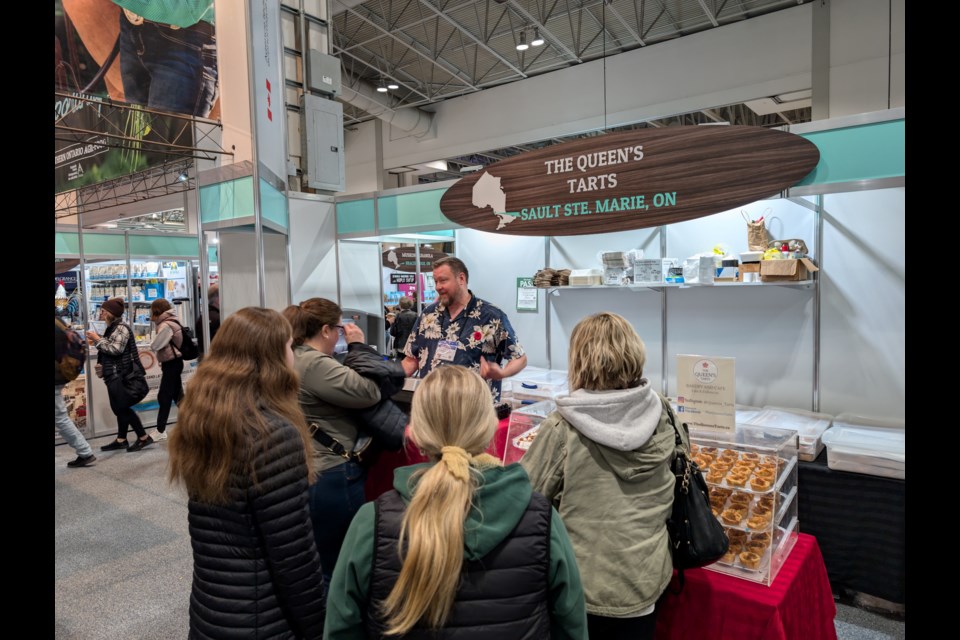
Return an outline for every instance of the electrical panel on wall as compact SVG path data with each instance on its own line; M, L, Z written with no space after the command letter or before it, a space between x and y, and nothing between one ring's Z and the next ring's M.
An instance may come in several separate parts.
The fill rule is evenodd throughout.
M308 94L302 94L300 107L303 115L302 152L303 156L303 170L306 186L317 189L329 191L345 191L343 115L342 103Z
M323 53L315 49L309 49L308 89L322 93L332 98L340 94L341 90L341 60L336 57Z

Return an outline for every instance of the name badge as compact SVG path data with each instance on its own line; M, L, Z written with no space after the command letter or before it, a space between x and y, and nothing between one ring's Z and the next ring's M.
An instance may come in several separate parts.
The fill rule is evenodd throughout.
M446 362L452 362L456 354L458 347L458 343L455 341L443 340L438 342L438 345L436 353L436 357L440 360Z

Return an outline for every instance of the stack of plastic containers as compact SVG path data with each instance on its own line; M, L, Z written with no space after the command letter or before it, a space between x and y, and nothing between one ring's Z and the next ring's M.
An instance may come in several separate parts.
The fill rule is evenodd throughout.
M559 396L568 393L568 383L567 372L534 367L526 367L523 371L505 381L501 395L502 402L509 402L514 410L529 405L546 400L552 400ZM505 383L509 381L509 386Z
M824 433L831 425L833 417L828 414L811 412L799 409L770 406L765 406L762 410L745 420L744 423L755 425L796 431L799 439L798 454L799 459L803 461L814 461L823 449L824 445L822 439Z
M822 435L827 451L827 466L832 469L900 479L905 479L905 421L873 418L843 412L834 419L832 428Z

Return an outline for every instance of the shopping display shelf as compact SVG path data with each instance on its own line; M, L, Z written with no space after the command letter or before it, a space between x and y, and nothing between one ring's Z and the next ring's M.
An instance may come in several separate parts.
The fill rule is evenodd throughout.
M808 289L814 286L815 280L803 280L801 281L764 282L723 282L701 283L638 283L619 285L567 285L559 286L537 287L546 290L549 294L557 295L563 291L592 289L609 290L650 290L699 288L718 287L786 287L804 289Z

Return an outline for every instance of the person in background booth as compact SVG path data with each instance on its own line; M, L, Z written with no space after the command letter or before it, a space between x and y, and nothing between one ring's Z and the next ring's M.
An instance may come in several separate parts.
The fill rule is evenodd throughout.
M151 318L155 325L156 336L150 346L156 354L161 367L162 374L157 396L158 408L155 431L151 436L155 442L167 439L166 427L173 402L180 403L183 395L182 374L184 367L184 360L179 350L183 340L183 334L176 313L169 301L163 298L157 298L150 304Z
M395 362L387 361L365 344L363 331L356 324L343 324L341 308L334 302L321 298L312 298L286 308L283 313L293 328L295 367L300 379L299 402L313 433L313 453L318 471L317 481L310 489L310 504L317 544L328 579L332 572L350 522L365 500L366 469L361 463L372 451L374 432L384 435L386 449L400 449L407 418L388 398L382 398L381 387L376 378L392 377L399 388L403 382L402 368ZM341 335L346 340L348 350L343 363L334 357L334 350ZM364 376L347 363L360 367L371 376Z
M534 489L543 493L558 509L572 541L584 585L590 637L617 640L653 639L656 621L656 603L666 589L674 571L666 522L671 514L676 480L670 466L676 449L670 404L644 379L645 346L626 318L605 311L580 320L571 333L568 360L570 395L557 399L557 409L542 422L537 436L520 462L529 474ZM685 435L684 447L690 448Z
M390 327L390 334L394 339L393 345L395 356L399 359L403 359L403 352L411 332L417 319L417 314L412 308L415 302L410 298L406 296L399 299L398 305L400 310L394 321Z
M325 596L320 556L317 552L309 510L308 487L314 476L309 434L297 400L299 381L293 366L292 329L280 313L269 309L249 307L238 310L223 323L216 342L199 364L179 410L178 424L168 439L170 481L184 485L188 498L188 527L193 554L193 577L189 613L189 638L322 638Z
M124 449L130 452L140 451L154 442L145 430L139 417L128 402L119 396L117 385L111 383L118 377L129 374L131 365L145 378L145 373L139 359L134 336L130 326L123 322L125 303L123 298L115 297L102 302L99 313L99 319L108 325L102 338L93 330L87 330L86 335L89 344L96 347L98 351L97 363L95 369L97 376L103 378L106 384L111 408L117 419L117 436L115 440L101 447L101 451L110 451ZM127 434L131 426L139 438L133 443L128 445ZM132 363L127 361L128 357L134 359Z
M476 370L488 383L494 404L500 402L501 380L518 373L527 365L527 358L505 313L494 305L476 297L468 288L468 269L459 258L448 256L436 260L433 265L433 274L437 296L436 302L427 306L415 322L406 345L402 347L405 357L402 363L407 376L423 378L432 370L442 365L457 364Z
M219 287L217 282L209 286L207 294L208 304L208 317L210 341L212 342L220 325L220 308ZM206 352L203 336L203 315L198 314L194 334L196 336L199 350L201 355ZM198 288L198 301L200 292Z
M330 584L325 633L326 640L386 637L587 639L584 600L577 566L563 522L545 497L533 491L524 470L517 463L502 467L499 460L483 452L496 428L497 420L487 385L476 372L454 365L435 369L421 382L413 396L409 437L430 457L430 462L396 469L394 489L362 507L351 524Z
M61 368L61 361L68 353L68 339L67 331L73 331L55 316L55 425L59 433L66 443L76 451L77 458L67 463L68 467L74 468L88 466L94 464L96 459L91 447L70 417L63 395L63 390L68 381ZM75 365L73 377L75 378L77 370L82 366L82 362Z

